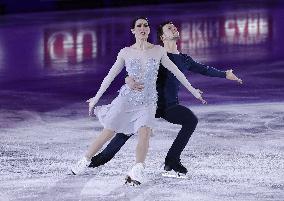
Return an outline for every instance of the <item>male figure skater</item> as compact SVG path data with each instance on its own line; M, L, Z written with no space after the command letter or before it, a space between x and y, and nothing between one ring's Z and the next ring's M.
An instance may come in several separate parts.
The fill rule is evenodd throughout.
M180 160L180 156L196 127L198 120L192 111L186 107L179 104L178 96L178 92L180 84L173 74L164 67L160 65L157 82L157 88L158 96L156 116L158 118L162 118L171 123L178 124L182 126L182 127L167 154L165 161L164 169L169 177L173 172L175 176L180 177L186 175L187 169L182 164ZM161 24L158 29L157 34L159 42L162 44L167 51L170 58L182 72L190 71L207 76L224 78L242 83L242 80L238 78L233 74L232 70L222 71L216 69L196 62L188 55L180 53L177 48L177 41L179 38L179 33L173 22L168 21ZM104 150L92 158L89 167L95 168L106 163L111 160L120 149L131 136L128 136L122 133L117 133ZM135 90L142 90L143 86L130 77L126 77L126 83L131 88Z

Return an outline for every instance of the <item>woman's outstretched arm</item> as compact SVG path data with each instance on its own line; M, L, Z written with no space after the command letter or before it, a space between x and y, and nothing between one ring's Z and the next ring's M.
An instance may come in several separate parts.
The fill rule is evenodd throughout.
M89 114L92 115L94 107L99 100L100 98L110 85L111 83L118 74L120 73L124 66L124 59L122 55L122 50L121 50L118 55L116 61L113 65L109 71L109 72L105 78L104 78L100 87L98 91L94 97L86 101L89 102Z

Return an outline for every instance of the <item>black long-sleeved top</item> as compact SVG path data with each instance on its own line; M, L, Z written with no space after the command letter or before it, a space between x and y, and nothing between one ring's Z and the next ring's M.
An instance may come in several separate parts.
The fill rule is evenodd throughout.
M178 94L180 83L172 73L163 66L161 65L159 69L158 76L156 84L158 95L158 103L157 101L158 110L162 110L168 107L179 103L178 98ZM168 56L173 63L183 72L187 71L191 71L197 73L208 76L215 77L225 78L226 76L225 71L221 71L211 67L199 63L195 61L189 56L185 54L179 53L181 54L177 54L167 53Z

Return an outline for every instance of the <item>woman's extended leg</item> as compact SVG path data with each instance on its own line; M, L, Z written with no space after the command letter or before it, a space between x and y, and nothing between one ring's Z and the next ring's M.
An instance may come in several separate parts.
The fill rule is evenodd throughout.
M104 144L114 136L114 131L107 129L103 129L103 130L94 140L90 146L87 152L83 158L78 161L76 165L71 168L72 173L75 175L82 173L89 165L91 162L91 158L101 149Z
M102 146L114 136L114 131L107 129L103 129L103 131L94 139L92 143L88 149L88 150L85 156L88 160L92 160L91 159L102 147Z

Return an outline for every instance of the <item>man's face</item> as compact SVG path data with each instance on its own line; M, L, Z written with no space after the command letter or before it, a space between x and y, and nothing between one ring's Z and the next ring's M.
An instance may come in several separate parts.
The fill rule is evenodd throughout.
M175 40L179 39L179 33L175 25L171 23L164 25L163 28L163 32L162 39L165 40Z

